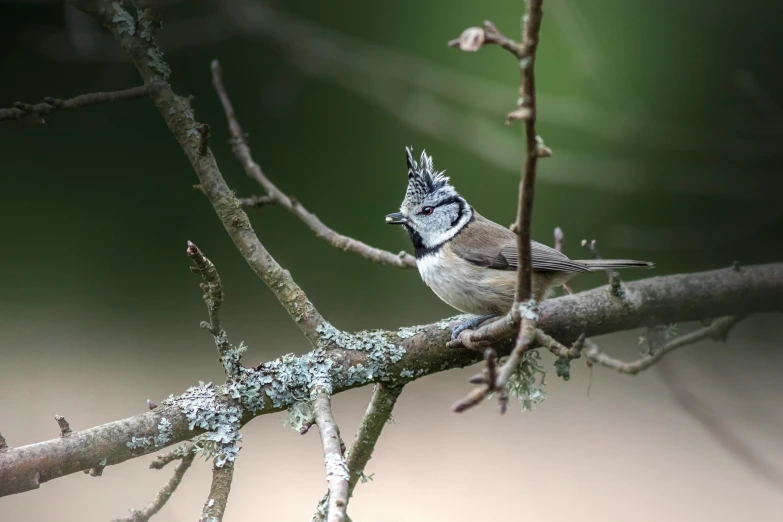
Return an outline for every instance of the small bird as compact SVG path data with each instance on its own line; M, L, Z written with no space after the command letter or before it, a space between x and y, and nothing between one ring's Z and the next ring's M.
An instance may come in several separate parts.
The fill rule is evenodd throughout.
M406 147L408 186L399 211L386 216L386 224L402 225L407 231L414 246L417 266L423 280L441 300L462 312L479 316L456 327L451 334L454 340L464 329L473 328L489 319L507 313L514 303L518 265L517 236L510 230L480 215L457 192L443 173L434 170L432 157L423 152L418 163L413 159L412 150ZM559 251L532 240L532 280L533 298L539 301L544 299L554 287L564 284L576 274L613 268L643 267L652 268L654 263L631 260L571 260Z

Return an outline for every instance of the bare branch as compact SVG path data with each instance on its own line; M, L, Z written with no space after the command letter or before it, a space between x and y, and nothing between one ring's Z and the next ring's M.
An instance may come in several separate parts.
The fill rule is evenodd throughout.
M233 478L234 467L233 463L227 463L220 467L216 465L213 468L213 476L209 496L204 506L200 520L211 522L221 522L225 512Z
M635 375L655 364L669 353L677 349L694 343L707 338L717 341L724 341L732 327L744 318L743 316L734 316L732 317L724 317L716 320L710 325L668 341L655 350L653 354L631 362L624 362L611 357L602 351L592 341L587 341L587 347L584 352L586 357L591 361L627 374Z
M51 97L46 97L43 102L35 105L21 102L16 102L12 108L0 109L0 121L11 120L19 120L29 118L33 119L35 123L41 124L45 122L44 117L58 110L70 110L88 106L139 98L146 96L156 90L154 85L145 85L124 90L112 92L102 92L86 94L65 100Z
M240 204L245 207L261 207L274 204L277 202L275 199L270 196L258 196L254 195L247 198L239 198Z
M526 13L522 19L522 42L518 44L506 37L490 22L486 21L480 34L474 29L467 29L458 40L449 43L459 45L462 50L478 50L483 42L497 44L512 53L518 60L520 71L520 84L518 109L507 116L507 123L517 119L525 121L525 158L519 187L517 217L512 229L517 236L517 247L519 258L514 307L506 319L502 318L494 323L519 322L515 317L523 315L514 349L498 373L497 378L475 389L453 406L454 412L461 412L477 404L491 391L503 391L525 353L535 339L536 321L538 317L535 298L543 298L533 294L531 248L531 226L537 163L538 157L551 157L551 152L536 133L536 94L534 69L542 17L542 0L526 0ZM506 409L506 396L504 391L500 396L501 413ZM488 374L495 361L487 358ZM466 342L461 333L459 338L453 344Z
M220 98L226 114L233 139L233 147L235 155L249 177L257 181L274 201L288 210L304 222L318 236L340 250L354 252L371 261L403 268L415 268L415 258L404 252L396 254L372 247L362 242L336 232L328 227L315 215L306 210L298 201L280 191L264 174L260 167L253 159L244 134L239 124L229 97L223 85L221 70L218 60L214 60L212 64L213 84Z
M525 118L525 159L522 178L519 185L518 208L515 226L519 256L518 278L516 292L516 302L522 302L532 298L532 273L530 225L531 226L537 163L539 155L539 139L536 133L536 94L534 70L542 17L542 0L526 0L526 13L523 19L522 44L522 53L518 55L520 71L520 90L519 109L530 111Z
M59 415L55 415L54 417L58 424L61 432L60 437L70 436L72 432L69 424L64 417Z
M652 278L623 284L628 299L621 301L607 295L607 286L543 301L537 326L564 345L574 342L582 335L595 336L652 325L699 320L703 318L770 312L783 312L783 264L747 265L738 272L728 268L706 272ZM245 423L254 417L281 411L309 392L309 387L320 374L309 373L309 367L331 365L332 394L376 382L391 382L401 385L424 376L477 363L481 360L481 352L467 347L447 347L451 329L465 320L461 316L427 325L403 328L397 331L341 332L329 326L318 349L293 359L277 359L247 372L246 378L254 377L265 384L258 389L258 395L277 398L277 403L267 399L260 407L246 409L240 422ZM157 408L139 415L43 442L0 451L0 497L37 488L42 483L94 467L105 459L107 465L114 465L192 438L205 430L197 426L191 429L187 406L194 404L195 391L190 391L166 401ZM500 320L501 326L494 330L494 347L499 357L509 354L518 326ZM216 403L234 406L224 385L209 392ZM171 425L164 440L159 428L164 417ZM139 444L140 439L149 442L146 446ZM250 403L250 396L239 399Z
M347 454L347 462L349 478L348 498L350 498L359 480L364 474L365 467L372 456L374 449L383 429L390 420L395 403L402 391L402 386L396 386L378 382L375 387L368 407L354 441Z
M192 444L188 443L189 445L188 451L181 457L181 461L176 467L172 476L159 491L153 501L147 506L140 510L131 510L131 515L127 517L115 520L114 522L146 522L153 516L159 512L169 499L181 482L184 475L193 462L195 455Z
M315 421L319 429L324 450L324 459L326 471L326 477L329 489L325 517L325 522L346 522L346 512L349 496L349 471L344 455L339 430L332 414L329 395L322 390L314 390L313 408Z

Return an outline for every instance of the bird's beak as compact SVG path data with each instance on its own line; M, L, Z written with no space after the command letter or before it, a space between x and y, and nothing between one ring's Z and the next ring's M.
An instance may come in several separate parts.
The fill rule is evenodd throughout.
M398 212L387 215L385 219L387 224L404 224L408 222L408 219L401 213Z

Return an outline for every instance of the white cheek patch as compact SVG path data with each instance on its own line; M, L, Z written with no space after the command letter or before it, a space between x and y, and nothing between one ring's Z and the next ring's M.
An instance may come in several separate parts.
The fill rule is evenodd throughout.
M469 222L472 217L472 210L465 213L455 225L445 231L433 235L429 234L425 237L423 237L425 246L428 248L432 248L441 244L451 239Z

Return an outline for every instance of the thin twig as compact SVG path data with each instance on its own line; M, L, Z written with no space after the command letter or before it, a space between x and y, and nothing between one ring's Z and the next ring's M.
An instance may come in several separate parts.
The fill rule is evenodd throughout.
M350 498L359 480L364 474L365 467L372 456L374 449L383 429L391 418L393 408L402 390L402 386L394 386L384 383L380 383L375 385L372 397L354 441L347 454L347 462L349 478L348 497Z
M319 429L324 450L324 458L327 483L329 488L325 522L345 522L349 494L349 475L348 466L345 460L338 427L332 413L329 395L322 390L316 390L313 403L315 421Z
M71 110L87 106L139 98L148 95L156 89L156 85L145 85L119 91L91 93L77 96L66 100L50 97L44 98L44 102L37 104L30 104L22 102L16 102L12 108L0 109L0 121L33 118L35 122L41 124L45 122L43 117L59 110Z
M148 506L140 510L131 510L131 515L128 517L117 519L113 522L146 522L153 516L160 511L180 484L184 475L193 462L195 455L194 451L189 451L186 455L182 457L181 461L176 467L172 476L162 488L160 489L155 498Z
M54 417L58 424L60 429L60 437L70 436L72 432L68 422L64 417L59 415L55 415Z
M204 506L200 520L211 522L221 522L225 512L233 478L234 466L232 462L228 462L219 467L216 464L213 468L213 476L209 496Z
M170 451L158 456L150 465L150 469L161 469L174 460L181 460L189 455L189 454L194 453L195 446L192 442L188 441Z
M412 268L416 266L415 258L404 252L397 254L372 247L362 242L336 232L328 227L315 215L306 210L298 201L280 191L264 174L260 167L253 159L243 131L239 124L229 97L223 84L220 63L213 59L212 66L213 85L219 96L228 120L229 126L233 141L234 154L245 170L246 174L259 183L274 201L288 210L302 221L318 236L340 250L354 252L369 260L402 268Z
M725 339L733 326L744 318L743 316L732 316L718 319L708 326L699 329L666 342L651 355L646 356L632 362L624 362L614 358L601 351L599 347L590 341L586 341L586 346L583 353L590 361L618 371L619 372L634 375L652 366L669 353L677 349L697 342L706 338L710 338L717 341Z
M208 310L209 322L202 322L200 326L212 334L220 355L220 360L228 377L234 377L238 375L241 363L242 346L235 348L228 340L228 336L221 325L219 311L224 299L222 282L214 264L207 258L194 243L188 241L186 252L196 266L191 266L192 271L201 275L204 282L200 285L203 292L203 298Z
M278 203L275 199L270 196L258 196L254 195L246 198L238 198L241 205L245 207L261 207Z
M555 243L554 247L557 251L562 253L564 244L564 233L560 227L556 227L554 230L554 235ZM565 283L562 285L564 289L568 294L573 294L573 291L567 283Z

